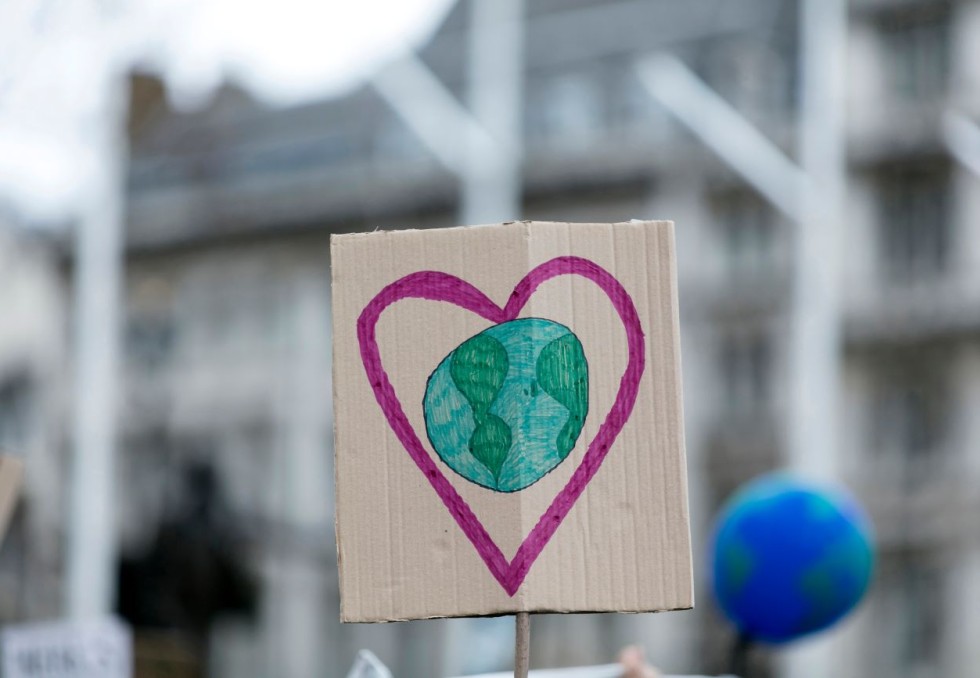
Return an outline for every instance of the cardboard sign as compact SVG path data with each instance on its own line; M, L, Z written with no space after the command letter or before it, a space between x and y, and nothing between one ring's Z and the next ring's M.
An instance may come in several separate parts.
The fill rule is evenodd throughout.
M23 463L17 459L7 456L0 456L0 545L3 540L19 494L23 475Z
M694 605L682 419L678 317L672 222L585 224L514 222L495 226L345 235L332 237L338 555L342 621L369 622L518 612L653 611L689 608Z
M2 677L7 678L132 678L132 641L129 627L114 619L105 620L80 623L57 622L5 628L0 636L3 660Z

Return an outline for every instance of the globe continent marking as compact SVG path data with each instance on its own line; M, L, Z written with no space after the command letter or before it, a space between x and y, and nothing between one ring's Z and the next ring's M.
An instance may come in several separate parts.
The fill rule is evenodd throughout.
M567 327L544 318L524 318L496 325L464 341L440 362L428 381L423 401L426 432L435 452L452 470L473 483L500 492L514 492L532 485L562 462L573 448L581 432L588 409L588 367L580 341Z
M819 489L780 475L772 475L754 481L738 492L722 511L717 523L713 547L712 578L714 593L723 611L745 637L758 641L784 643L831 626L856 606L866 592L872 576L874 557L870 522L856 501L842 492Z

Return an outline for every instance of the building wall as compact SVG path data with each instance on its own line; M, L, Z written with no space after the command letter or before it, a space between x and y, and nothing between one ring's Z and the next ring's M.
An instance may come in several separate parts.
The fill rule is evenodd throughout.
M876 523L879 545L877 576L867 605L839 634L844 649L834 666L846 675L968 675L973 669L963 638L975 630L976 621L958 610L975 585L977 542L959 516L975 512L976 453L971 442L977 339L975 318L978 197L976 178L949 158L941 140L941 114L949 103L974 111L970 84L976 77L976 60L967 58L974 47L967 34L977 15L976 2L883 4L878 9L854 11L852 18L851 171L848 276L845 321L847 342L844 364L844 479L858 492Z
M38 238L15 236L24 223L0 218L0 286L4 303L0 315L0 453L21 458L28 469L19 502L12 519L0 559L0 623L21 619L53 616L61 607L63 513L68 498L62 493L65 468L62 414L68 404L61 389L66 367L63 339L68 327L61 282L55 267L56 262Z

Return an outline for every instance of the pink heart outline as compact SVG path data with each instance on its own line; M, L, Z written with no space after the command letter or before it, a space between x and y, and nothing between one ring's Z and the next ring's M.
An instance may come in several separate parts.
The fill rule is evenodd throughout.
M515 287L506 305L501 308L473 285L455 276L435 271L421 271L407 275L383 288L364 308L357 322L357 331L362 362L378 403L391 428L485 563L489 571L511 597L517 592L533 564L599 468L632 411L645 365L644 336L638 314L630 296L616 278L592 261L580 257L562 256L548 261L532 269ZM593 281L608 296L626 331L628 359L614 402L576 470L520 545L512 561L508 561L482 523L430 456L407 418L382 363L376 336L376 326L382 312L395 302L409 298L448 302L470 311L496 324L516 319L534 291L545 281L562 275L577 275Z

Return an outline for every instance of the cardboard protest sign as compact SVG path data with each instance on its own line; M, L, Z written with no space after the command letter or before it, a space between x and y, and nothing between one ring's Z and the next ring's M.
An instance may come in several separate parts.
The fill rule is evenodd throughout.
M4 537L19 494L23 475L23 463L17 459L7 456L0 456L0 545Z
M694 605L682 419L677 298L672 222L634 222L614 224L514 223L480 227L342 235L332 237L337 520L342 620L362 622L527 612L653 611L689 608Z

